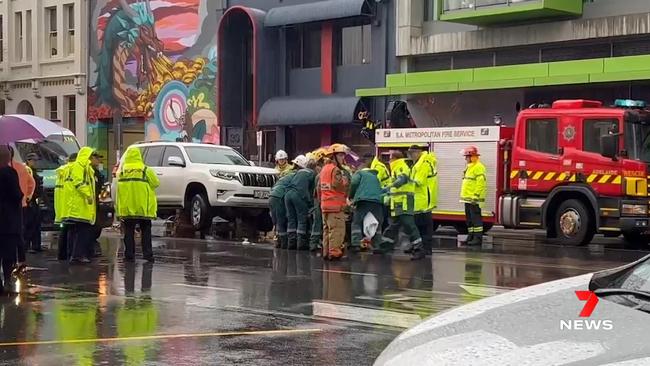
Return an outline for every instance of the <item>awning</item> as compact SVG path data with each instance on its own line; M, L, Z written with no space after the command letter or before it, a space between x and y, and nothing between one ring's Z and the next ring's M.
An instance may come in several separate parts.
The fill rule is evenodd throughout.
M326 97L301 98L295 97L282 97L272 98L264 103L260 111L258 122L258 126L292 126L326 124L342 124L351 123L357 119L357 114L363 107L360 98L356 97L330 96Z
M270 27L281 26L293 24L297 24L358 16L366 14L370 14L369 6L366 5L366 0L326 0L311 3L273 8L268 11L265 20L265 26Z

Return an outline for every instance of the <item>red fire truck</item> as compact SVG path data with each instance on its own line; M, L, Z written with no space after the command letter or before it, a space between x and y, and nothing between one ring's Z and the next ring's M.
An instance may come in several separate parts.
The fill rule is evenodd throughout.
M465 163L460 150L469 145L477 146L488 171L488 196L484 210L486 230L496 223L513 229L545 229L549 238L555 238L562 244L583 245L589 243L597 232L614 237L622 234L631 246L646 246L650 240L648 183L650 159L650 110L645 109L645 103L631 100L617 100L614 107L604 107L601 102L585 100L559 100L550 105L533 106L520 112L514 128L502 126L398 129L380 129L376 131L375 140L381 154L387 154L390 149L405 149L414 144L428 147L438 157L439 203L432 216L436 225L453 225L461 232L465 231L463 206L458 200Z

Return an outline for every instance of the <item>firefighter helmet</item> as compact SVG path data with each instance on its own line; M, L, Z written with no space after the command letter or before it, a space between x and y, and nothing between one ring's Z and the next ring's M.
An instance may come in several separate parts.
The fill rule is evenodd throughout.
M331 145L329 149L328 154L331 155L338 153L343 153L348 154L350 150L346 145L337 143L332 145Z
M276 161L284 159L288 159L288 154L283 150L279 150L276 152L275 159Z
M301 168L305 168L307 166L308 162L308 158L304 155L300 155L296 157L292 162L293 163Z
M463 148L462 154L465 156L480 156L480 155L476 146L470 146L464 149Z

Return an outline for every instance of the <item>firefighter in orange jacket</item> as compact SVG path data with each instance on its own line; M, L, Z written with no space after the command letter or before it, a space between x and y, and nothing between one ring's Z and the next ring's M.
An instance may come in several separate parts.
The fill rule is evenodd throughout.
M345 235L346 235L346 216L345 209L347 205L347 193L349 185L348 175L344 171L345 158L349 150L345 145L339 144L335 144L330 147L327 153L329 159L325 166L321 170L318 190L322 213L323 213L323 246L322 255L324 259L340 259L343 255Z

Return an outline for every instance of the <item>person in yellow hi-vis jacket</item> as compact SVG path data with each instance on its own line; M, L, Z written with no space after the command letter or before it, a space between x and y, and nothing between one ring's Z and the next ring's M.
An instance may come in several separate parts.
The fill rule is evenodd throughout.
M61 166L56 170L57 178L54 193L55 223L60 225L60 228L58 242L58 260L64 261L69 259L69 252L71 249L71 245L69 245L69 232L70 226L62 222L67 210L64 185L71 166L75 161L77 157L77 153L74 153L69 156L67 163Z
M433 225L432 212L433 208L437 205L437 171L436 166L437 162L435 158L431 153L425 152L421 146L414 145L409 148L408 153L414 164L411 170L411 180L415 185L415 222L423 241L424 254L432 254L433 233L434 229Z
M154 262L151 234L151 221L157 217L157 199L155 190L161 184L155 172L144 164L140 150L136 148L129 148L126 153L125 160L118 174L117 181L118 186L116 212L118 218L124 220L125 229L124 240L125 249L124 258L125 262L133 262L135 258L135 227L139 225L142 235L142 251L144 259L151 263Z
M487 183L486 168L479 160L479 156L478 149L474 146L470 146L463 150L463 154L466 160L467 164L463 179L461 188L460 201L465 204L466 220L468 231L467 245L482 245L483 228L482 215L481 209L484 205L487 191Z

